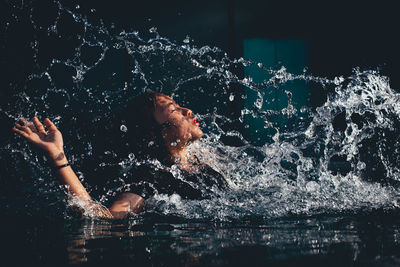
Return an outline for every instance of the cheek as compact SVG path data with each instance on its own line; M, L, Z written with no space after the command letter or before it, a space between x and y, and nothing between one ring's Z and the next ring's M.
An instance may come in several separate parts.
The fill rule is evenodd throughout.
M193 125L188 122L184 122L175 127L168 128L163 134L164 139L168 142L176 142L178 139L180 143L181 142L185 143L193 141L198 139L202 137L203 133L200 128Z
M193 130L194 130L193 126L188 124L183 124L185 125L181 125L181 127L177 128L177 130L175 134L175 138L185 143L191 141L196 134Z
M174 142L178 140L184 142L188 141L191 138L192 134L184 127L172 127L167 130L165 130L162 134L163 138L168 142Z
M191 133L190 128L186 127L182 127L181 129L180 127L177 137L183 141L186 142L190 140L191 140L192 136L192 131Z
M183 137L186 142L191 141L189 142L194 141L201 138L203 136L203 132L202 131L199 127L194 125L190 123L188 123L185 128L181 133L182 139Z

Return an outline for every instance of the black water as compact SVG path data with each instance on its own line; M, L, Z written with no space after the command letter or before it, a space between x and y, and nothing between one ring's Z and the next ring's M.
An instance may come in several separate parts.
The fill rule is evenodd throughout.
M305 217L292 216L288 218L271 219L255 218L246 218L232 223L213 223L209 221L194 221L171 217L148 215L121 221L77 220L79 219L61 220L38 217L10 217L2 218L2 266L66 266L72 264L87 266L128 266L132 265L145 266L320 266L398 266L400 262L399 250L400 246L399 214L389 213L381 210L366 214L328 215Z

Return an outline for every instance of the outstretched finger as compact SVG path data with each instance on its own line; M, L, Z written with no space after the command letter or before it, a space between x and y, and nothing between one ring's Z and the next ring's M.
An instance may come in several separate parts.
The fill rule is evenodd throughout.
M18 120L22 126L23 126L28 124L28 121L24 118L22 117L18 119Z
M29 135L32 133L31 129L27 126L23 126L17 123L16 122L15 127L21 131L22 131Z
M46 134L47 134L42 124L37 117L33 117L33 121L34 125L39 133Z
M58 130L56 126L49 120L51 119L45 118L44 123L44 124L46 127L50 132L54 132Z
M37 130L33 124L25 119L26 118L20 118L19 121L22 122L22 125L27 127L33 132L37 132Z
M11 129L13 130L13 131L27 138L29 136L25 131L18 129L15 127Z

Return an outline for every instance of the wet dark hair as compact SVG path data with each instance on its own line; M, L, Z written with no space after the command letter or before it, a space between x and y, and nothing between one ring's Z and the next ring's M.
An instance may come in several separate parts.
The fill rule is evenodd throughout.
M94 195L100 195L105 194L107 189L121 186L116 178L120 176L121 172L121 162L132 156L128 155L134 153L135 159L140 160L157 159L165 165L170 165L168 151L161 133L165 126L158 124L154 117L154 113L156 106L158 97L166 95L157 92L147 91L133 98L120 112L112 114L107 114L92 120L93 123L89 126L85 120L81 122L88 133L88 137L92 148L90 153L91 157L86 158L80 169L85 175L85 181ZM153 166L147 164L141 165L129 169L129 175L135 175L132 177L144 178L142 174L152 170Z
M161 96L166 96L164 94L152 91L147 91L133 98L124 109L120 112L119 117L121 123L125 125L127 129L125 134L127 139L128 145L130 152L135 154L138 159L157 159L161 161L167 161L168 153L164 140L161 133L166 126L165 124L161 125L155 120L154 113L156 106L157 98Z
M168 163L168 151L161 133L166 126L165 124L161 125L155 120L154 113L156 106L158 97L167 95L152 91L146 91L133 98L121 111L115 114L109 114L93 119L93 127L90 128L91 135L90 139L93 146L93 155L100 156L100 160L104 159L104 154L116 154L115 158L120 161L132 153L133 153L138 160L157 159L164 163ZM85 121L81 123L85 126Z

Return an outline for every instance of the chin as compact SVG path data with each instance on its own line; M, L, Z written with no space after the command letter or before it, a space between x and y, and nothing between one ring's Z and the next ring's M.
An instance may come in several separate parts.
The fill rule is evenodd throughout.
M193 141L200 139L203 135L203 133L201 129L199 128L197 128L195 132L195 133L192 134L193 138Z

